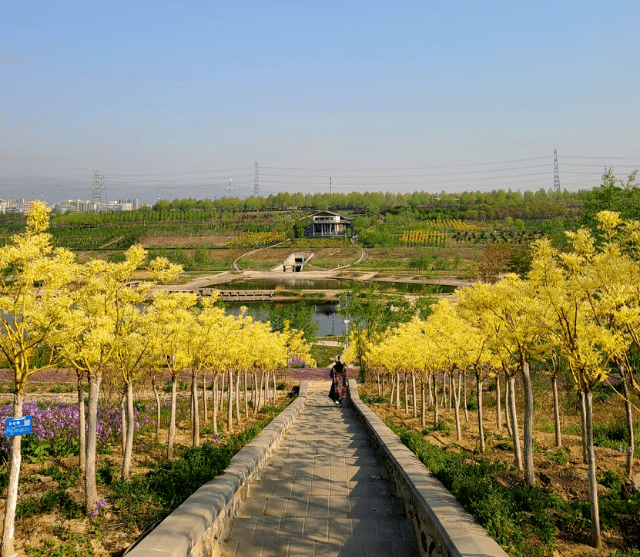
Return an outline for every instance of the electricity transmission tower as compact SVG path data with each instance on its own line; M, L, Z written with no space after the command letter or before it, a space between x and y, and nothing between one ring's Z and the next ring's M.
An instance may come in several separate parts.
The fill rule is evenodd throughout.
M254 196L259 197L260 193L259 174L258 163L256 160L254 163Z
M98 208L107 200L105 198L103 201L103 193L105 189L105 175L97 170L94 170L92 182L93 183L92 204Z
M560 191L560 183L558 165L557 154L557 150L554 149L554 190L559 191Z

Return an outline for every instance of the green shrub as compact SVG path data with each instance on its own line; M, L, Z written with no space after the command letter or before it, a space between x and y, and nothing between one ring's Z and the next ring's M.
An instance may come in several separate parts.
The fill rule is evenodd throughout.
M225 444L204 443L202 446L179 449L179 458L158 464L147 474L134 476L128 480L113 481L109 486L110 496L114 512L122 512L126 517L124 529L127 531L144 530L168 514L202 485L221 474L229 464L233 455L257 436L264 427L282 407L265 407L267 411L265 418L244 432L231 436Z
M57 508L62 512L66 518L80 518L83 514L83 510L82 506L72 501L64 488L61 487L56 490L49 491L39 497L29 497L18 503L16 510L16 519L28 518L40 514L49 512Z
M94 555L94 550L88 539L80 541L80 546L79 548L75 540L65 541L59 544L53 538L45 538L42 542L42 546L26 545L25 550L28 557L88 557Z
M564 466L568 464L568 460L566 452L562 449L558 449L553 453L545 453L547 457L550 460L560 465Z
M509 554L515 557L543 556L551 554L557 530L550 517L559 499L537 487L521 486L506 489L497 482L496 475L507 468L507 464L500 461L490 461L485 458L475 459L464 453L450 453L424 440L421 434L413 430L397 426L389 419L387 424L398 433L401 439L474 517L500 545L506 548Z

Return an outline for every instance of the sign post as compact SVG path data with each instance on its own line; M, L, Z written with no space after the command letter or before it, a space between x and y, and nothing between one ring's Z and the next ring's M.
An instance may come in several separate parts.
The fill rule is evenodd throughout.
M30 434L32 430L32 416L26 416L18 418L6 418L5 423L5 437L9 438L10 437L28 434Z

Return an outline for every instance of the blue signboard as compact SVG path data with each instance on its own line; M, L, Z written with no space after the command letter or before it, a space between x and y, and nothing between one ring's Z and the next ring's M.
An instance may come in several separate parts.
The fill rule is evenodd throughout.
M21 435L30 434L32 430L32 416L24 416L26 417L14 418L6 418L5 423L5 437L11 437Z

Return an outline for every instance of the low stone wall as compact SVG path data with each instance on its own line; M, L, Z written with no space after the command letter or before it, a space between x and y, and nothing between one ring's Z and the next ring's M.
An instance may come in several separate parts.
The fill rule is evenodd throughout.
M308 381L301 381L299 395L285 410L270 422L254 440L243 448L231 459L231 463L224 473L201 487L168 516L151 532L127 553L127 557L218 557L221 551L221 541L226 538L236 511L247 494L249 483L260 474L268 459L284 434L293 423L305 405L308 389Z
M412 520L421 557L508 557L505 552L485 531L438 480L432 477L423 463L415 456L369 407L360 400L356 381L352 379L349 382L349 392L352 405L358 417L365 427L380 456L385 462L396 487L398 496L402 498L408 517Z

